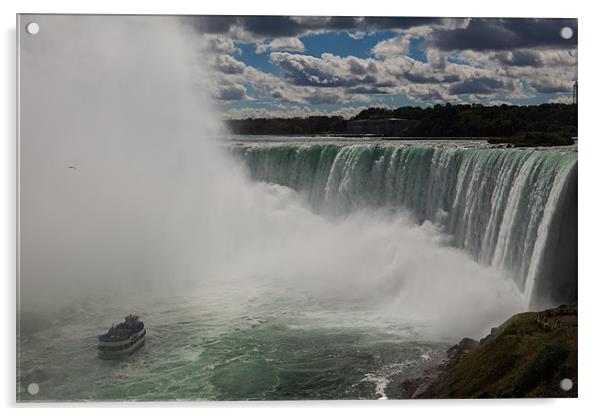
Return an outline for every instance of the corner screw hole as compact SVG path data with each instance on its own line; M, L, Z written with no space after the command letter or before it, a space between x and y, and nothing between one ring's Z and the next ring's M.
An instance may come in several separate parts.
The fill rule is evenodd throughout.
M565 378L563 379L562 379L560 383L560 387L563 391L567 391L567 392L571 390L573 386L573 383L571 379Z
M566 26L568 27L563 27L560 32L560 34L562 38L567 40L572 38L573 36L573 31L570 27Z
M27 392L31 395L36 395L38 394L40 389L38 384L36 383L30 383L27 387Z
M40 28L38 24L34 22L31 22L26 25L26 31L31 35L35 35L38 33L39 33Z

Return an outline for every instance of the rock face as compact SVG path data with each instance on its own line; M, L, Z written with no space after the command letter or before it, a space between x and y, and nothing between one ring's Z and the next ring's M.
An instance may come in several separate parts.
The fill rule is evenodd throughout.
M447 370L451 366L460 360L465 355L475 350L480 345L479 341L468 338L464 338L457 344L446 351L447 359L442 363L433 367L426 369L422 377L417 379L404 380L401 384L403 392L402 398L420 398L429 392L431 388L435 385L441 374Z
M514 398L577 397L577 305L561 305L560 307L539 312L529 312L515 315L480 341L465 338L447 351L447 360L435 367L426 370L423 376L418 379L407 380L401 383L403 398ZM572 389L565 391L560 388L560 381L567 378L573 381Z

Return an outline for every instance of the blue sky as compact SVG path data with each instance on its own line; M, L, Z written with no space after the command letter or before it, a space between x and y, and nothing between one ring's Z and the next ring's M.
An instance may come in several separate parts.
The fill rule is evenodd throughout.
M213 93L228 118L261 117L291 117L318 114L339 115L349 117L366 107L430 106L439 103L478 103L489 105L504 103L521 105L571 101L572 88L577 72L577 21L573 19L347 18L264 16L200 16L193 23L213 56Z

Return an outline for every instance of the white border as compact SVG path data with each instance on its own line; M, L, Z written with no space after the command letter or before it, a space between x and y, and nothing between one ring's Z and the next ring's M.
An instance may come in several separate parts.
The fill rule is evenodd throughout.
M598 402L601 370L600 359L602 315L597 307L602 294L601 275L596 261L599 257L600 215L601 202L599 161L602 156L602 140L599 123L601 107L598 74L600 70L600 15L594 9L595 2L582 3L562 1L528 2L523 0L506 0L502 2L430 0L426 2L393 1L369 2L306 0L299 2L283 2L279 0L221 0L217 2L188 1L114 0L95 1L59 0L47 1L39 0L5 1L0 4L3 34L4 62L1 66L5 94L0 112L5 130L1 151L2 155L0 189L3 200L0 206L4 235L0 242L0 261L4 267L2 292L4 313L2 341L0 345L3 372L0 376L0 393L3 405L8 407L11 414L19 407L27 414L40 410L49 415L78 414L83 410L100 415L117 413L163 415L167 409L190 414L208 412L220 414L238 412L254 414L294 414L343 412L347 415L374 411L387 414L455 414L505 415L527 411L555 415L586 414L600 408ZM297 402L157 404L73 405L15 406L15 282L16 260L15 242L16 230L16 126L15 95L16 91L15 16L17 12L26 13L115 13L174 14L271 14L294 15L360 15L556 17L579 17L579 73L580 93L579 146L579 282L580 290L579 399L573 400L429 401L381 402Z

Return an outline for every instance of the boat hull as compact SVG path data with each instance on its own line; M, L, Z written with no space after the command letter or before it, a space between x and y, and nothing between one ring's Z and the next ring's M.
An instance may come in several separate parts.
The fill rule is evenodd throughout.
M99 343L98 357L104 359L117 359L123 357L128 356L133 353L139 349L145 344L146 338L146 328L141 336L137 335L134 335L138 338L129 346L125 346L130 343L128 341L124 342L115 343L105 342Z

